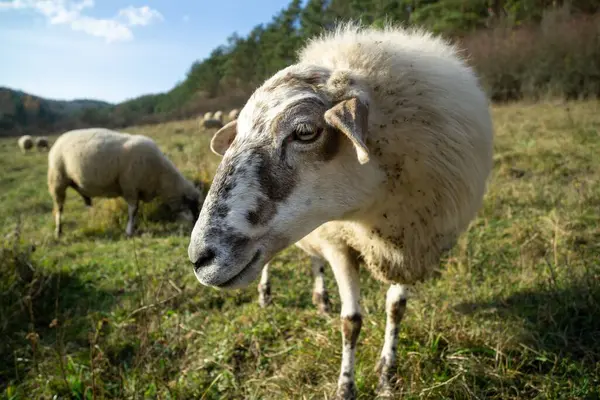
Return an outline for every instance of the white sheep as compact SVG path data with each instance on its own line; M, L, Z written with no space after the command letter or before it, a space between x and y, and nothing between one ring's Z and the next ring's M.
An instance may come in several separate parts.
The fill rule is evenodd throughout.
M204 115L203 120L209 120L213 118L213 113L211 112L206 112Z
M25 153L33 148L34 144L33 139L30 135L23 135L25 136L21 136L18 140L18 145L22 152Z
M133 235L136 215L139 201L148 202L159 196L175 211L181 211L184 206L192 212L195 221L197 217L202 194L191 182L187 180L170 160L162 153L153 140L142 135L133 135L100 128L90 128L69 131L61 135L50 149L48 156L48 187L54 203L56 229L55 233L58 238L62 231L61 218L67 188L71 187L83 198L86 206L91 206L91 197L113 198L122 196L128 204L128 221L126 231L127 236Z
M37 149L41 151L42 149L48 150L49 146L49 142L47 137L43 136L39 137L36 137L35 140L35 145Z
M223 122L223 112L220 110L219 110L215 112L212 119L217 120Z
M233 109L229 112L228 117L230 121L233 120L237 119L237 118L239 114L239 109L235 108L236 109Z
M407 285L429 278L446 250L450 249L480 209L492 165L493 130L488 100L475 75L451 44L422 30L387 27L381 30L348 24L309 42L299 53L299 62L276 73L254 92L236 119L215 133L210 147L223 157L193 231L188 250L196 277L202 284L227 289L245 287L260 274L261 268L278 252L296 242L330 262L340 292L343 346L337 398L351 399L357 396L354 381L355 348L362 322L359 300L358 259L362 259L376 280L390 285L387 293L385 338L378 367L380 372L379 393L389 394L396 357L398 326L407 304Z
M217 119L206 119L208 120L203 120L202 125L203 128L206 129L210 129L215 128L219 129L223 127L223 122Z

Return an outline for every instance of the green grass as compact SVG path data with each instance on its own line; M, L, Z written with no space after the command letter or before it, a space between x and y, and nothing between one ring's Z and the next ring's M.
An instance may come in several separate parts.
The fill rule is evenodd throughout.
M54 241L51 202L46 185L46 153L20 154L15 139L0 140L0 390L4 399L239 399L332 398L340 364L339 299L331 271L325 272L334 310L331 317L320 316L312 304L309 259L293 247L276 256L272 267L273 306L263 310L257 304L256 283L244 291L222 292L199 285L187 259L190 222L169 220L157 202L143 206L139 237L125 239L126 206L122 200L96 200L90 211L76 194L69 190L64 217L64 238ZM415 288L401 329L397 373L400 378L398 398L497 399L598 399L600 382L600 102L575 102L559 105L518 104L493 109L496 128L495 165L485 203L473 224L441 266L440 276ZM129 129L151 136L189 178L209 181L219 160L207 150L211 134L199 130L195 121ZM357 381L361 399L373 398L377 381L374 369L383 340L385 287L361 271L364 319L358 350Z

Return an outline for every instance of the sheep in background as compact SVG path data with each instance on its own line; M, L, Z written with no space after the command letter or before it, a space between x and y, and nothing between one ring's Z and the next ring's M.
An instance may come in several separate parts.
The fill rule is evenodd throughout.
M387 286L385 339L379 362L379 393L386 395L391 391L395 366L398 328L407 303L407 286L430 277L445 251L451 248L472 221L481 206L492 164L493 130L488 101L473 71L449 43L424 31L388 27L380 30L348 24L309 42L300 52L299 62L278 72L255 91L236 119L215 133L210 146L223 157L192 233L188 251L197 279L204 285L227 289L243 288L258 277L263 266L277 253L297 241L330 262L340 292L343 348L336 397L353 400L356 396L354 373L356 347L362 324L359 296L358 260L363 259L372 276Z
M231 121L237 119L237 118L239 114L239 109L236 108L236 109L231 110L228 115L229 120Z
M223 122L219 120L215 119L207 119L209 120L204 120L202 123L203 128L206 129L210 129L215 128L219 129L223 127Z
M223 112L219 110L220 111L216 111L213 116L213 119L223 122Z
M49 146L49 142L47 137L43 136L39 137L36 137L35 140L35 145L39 151L44 150L42 149L48 150Z
M213 118L213 113L211 112L206 112L204 115L203 120L208 120Z
M67 187L71 187L80 194L87 206L91 206L91 197L113 198L122 196L128 204L128 221L126 231L127 236L133 236L135 222L139 201L149 202L158 196L176 212L185 208L190 210L196 221L202 194L191 182L187 180L170 160L162 153L153 140L142 135L133 135L100 128L92 128L68 131L60 136L49 151L48 158L48 187L54 203L56 229L55 234L60 237L62 230L61 220Z
M18 145L22 152L25 153L33 148L34 144L33 138L29 135L23 135L25 136L21 136L18 140Z

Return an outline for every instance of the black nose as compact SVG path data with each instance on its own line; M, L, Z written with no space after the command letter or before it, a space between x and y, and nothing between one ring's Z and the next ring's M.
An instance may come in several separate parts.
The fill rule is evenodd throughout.
M216 255L213 249L209 248L199 254L197 259L194 263L194 268L196 271L208 265L213 261L216 256Z

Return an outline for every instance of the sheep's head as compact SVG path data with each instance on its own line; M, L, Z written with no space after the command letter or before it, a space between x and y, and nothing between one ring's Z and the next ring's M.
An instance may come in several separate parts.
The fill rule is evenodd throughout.
M321 68L296 64L277 73L255 92L241 111L236 121L232 121L216 132L211 142L212 151L223 157L192 233L188 253L198 279L202 284L228 289L244 287L257 277L264 265L278 252L297 241L325 222L344 218L368 205L373 190L381 181L376 162L370 159L366 143L368 129L369 101L366 92L348 72L330 72Z
M181 218L195 223L198 219L199 213L203 198L202 186L201 183L191 182L187 180L182 180L181 186L179 190L174 191L167 201L167 204L171 211L171 212L176 213L178 218Z
M183 207L188 209L191 212L194 223L198 219L199 215L199 211L202 200L203 194L202 196L201 185L189 184L182 196L181 203Z

